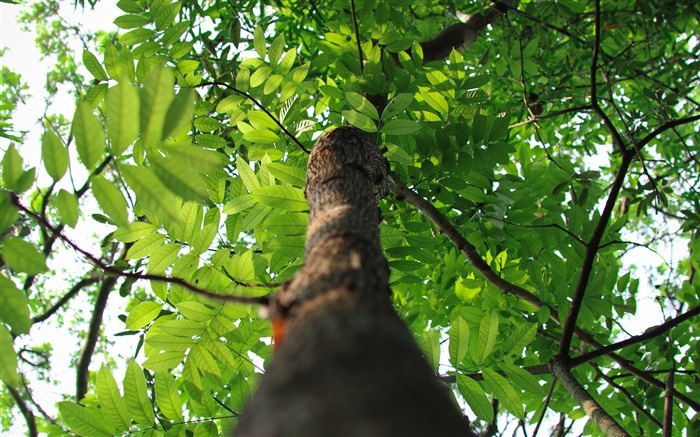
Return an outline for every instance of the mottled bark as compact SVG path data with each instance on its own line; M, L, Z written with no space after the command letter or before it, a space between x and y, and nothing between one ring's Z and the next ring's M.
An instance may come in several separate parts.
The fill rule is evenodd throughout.
M271 316L283 319L286 325L286 335L236 429L235 435L266 436L325 436L336 435L381 436L471 435L467 424L450 398L448 387L439 383L410 334L391 306L387 263L381 252L378 229L380 218L377 201L388 192L387 165L370 136L352 127L342 127L325 134L317 142L310 156L307 174L307 196L311 213L307 237L305 265L277 297Z

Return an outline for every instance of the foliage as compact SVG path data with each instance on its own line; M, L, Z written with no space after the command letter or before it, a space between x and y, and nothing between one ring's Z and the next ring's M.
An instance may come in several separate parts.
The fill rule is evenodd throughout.
M70 129L52 116L42 118L41 168L24 164L38 147L11 133L12 109L21 101L22 81L3 66L1 134L5 139L0 212L2 239L1 379L30 429L92 436L131 433L216 435L233 427L271 354L270 327L256 307L302 265L308 212L304 196L306 154L322 130L348 123L373 133L392 165L396 195L382 201L381 240L392 271L393 302L440 375L451 385L476 428L483 429L501 416L500 426L538 423L543 415L562 432L578 421L588 436L601 434L544 365L557 356L571 358L570 370L609 414L634 435L659 428L664 419L663 378L674 371L673 429L697 430L699 332L700 205L698 144L700 45L697 40L699 7L695 2L521 2L465 51L452 51L447 62L423 63L419 42L432 38L460 12L482 11L486 2L405 2L358 1L354 12L347 2L261 2L119 0L118 33L83 38L85 50L77 60L60 42L81 30L57 20L57 2L36 3L25 18L36 24L41 49L58 57L46 87L53 94L58 83L71 83L78 97ZM79 293L94 306L76 374L88 396L66 393L55 417L38 408L29 373L46 370L51 356L39 346L25 346L32 325L68 323L60 315ZM129 297L128 307L115 309L138 349L132 360L111 366L89 367L110 291ZM594 351L650 327L628 328L629 316L638 314L648 293L668 322L663 327L599 354ZM60 257L78 257L62 296L45 289ZM70 230L98 229L99 245L87 248L68 238ZM387 95L389 103L378 111L369 96ZM17 418L3 408L3 427ZM357 15L360 55L351 12ZM126 370L123 378L115 379L116 367Z

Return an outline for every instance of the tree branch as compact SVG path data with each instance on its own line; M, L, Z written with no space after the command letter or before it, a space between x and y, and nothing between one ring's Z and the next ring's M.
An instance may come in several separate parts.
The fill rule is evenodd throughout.
M664 419L663 428L663 437L672 437L673 433L673 408L674 404L673 400L674 388L674 371L672 368L668 375L666 382L666 388L664 393L665 399Z
M554 358L550 363L552 372L561 382L567 391L606 436L615 437L629 437L629 435L600 405L572 375L563 358L559 356Z
M17 389L6 384L5 386L9 392L13 399L15 403L18 407L26 422L28 430L28 435L32 437L38 436L38 430L36 420L34 414L26 403Z
M77 283L62 297L52 306L47 311L40 315L33 317L33 323L39 323L45 321L59 310L65 304L76 295L77 295L80 290L89 285L99 282L100 278L98 277L88 277L82 279Z
M571 343L579 314L596 257L605 229L610 219L618 196L624 183L625 178L631 162L634 156L634 152L626 151L623 156L620 168L613 183L605 205L598 222L590 239L586 246L585 256L581 268L580 277L573 296L572 303L566 318L562 335L562 340L558 354L563 357L568 357Z
M637 335L604 347L583 355L573 358L570 362L572 366L579 365L614 351L658 337L687 320L695 316L700 315L700 304L692 309L680 315L661 324L646 330L643 334Z
M89 378L89 366L95 351L100 334L104 312L106 308L109 295L113 289L117 281L117 277L111 276L103 279L98 291L97 297L88 330L85 337L85 340L80 352L76 369L76 402L79 402L87 394Z

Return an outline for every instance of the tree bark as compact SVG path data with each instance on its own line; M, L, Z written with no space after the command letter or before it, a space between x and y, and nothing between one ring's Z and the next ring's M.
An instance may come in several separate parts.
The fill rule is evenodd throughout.
M376 202L388 192L387 163L368 134L353 127L341 127L325 134L318 140L309 157L306 193L310 208L310 220L307 235L305 265L277 296L271 309L272 322L285 325L285 336L233 435L276 436L323 436L338 435L379 436L472 435L467 422L450 398L449 389L439 383L408 330L390 305L389 270L380 246L378 224L381 218Z

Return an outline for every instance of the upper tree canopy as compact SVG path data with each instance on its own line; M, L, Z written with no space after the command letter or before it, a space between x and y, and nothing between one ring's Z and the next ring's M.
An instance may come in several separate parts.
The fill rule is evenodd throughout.
M89 34L59 17L59 1L49 0L22 6L3 5L3 10L23 10L43 53L56 55L56 68L47 75L47 108L34 108L43 129L40 140L14 129L13 111L24 99L22 78L3 64L0 134L2 138L0 355L3 405L3 428L22 421L30 432L73 432L80 435L222 433L232 429L272 355L270 324L259 309L302 266L308 210L304 192L308 152L323 131L349 124L372 134L391 166L392 193L381 201L380 240L391 271L392 303L477 431L514 430L523 422L529 436L539 424L563 435L573 428L598 436L608 421L586 422L586 392L631 435L650 435L663 428L697 433L700 288L700 197L699 5L694 1L372 1L118 1L117 32ZM36 388L41 380L60 382L50 371L52 344L39 344L31 334L42 324L66 330L60 347L74 347L77 384L55 408ZM458 22L479 23L480 27L460 26L463 48L440 58L428 42ZM133 338L134 357L116 356L100 329L104 320L119 316L120 336ZM72 120L58 115L51 98L64 84L78 96ZM70 302L91 304L92 313L79 315ZM84 49L75 53L66 42L79 36ZM95 233L94 245L75 243L85 233ZM127 306L107 306L119 290ZM76 2L87 9L97 1Z

